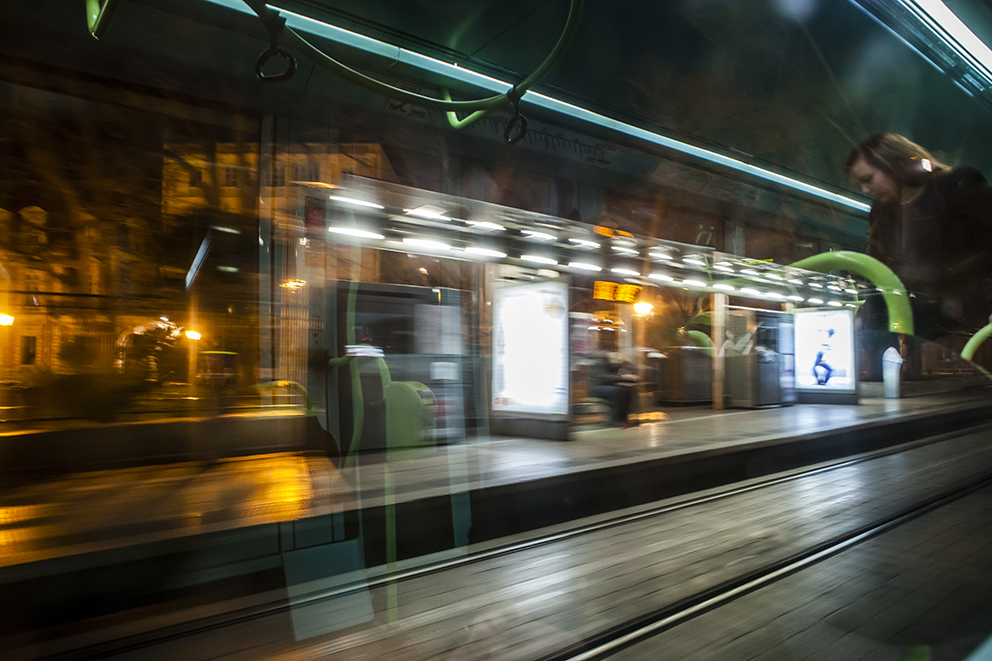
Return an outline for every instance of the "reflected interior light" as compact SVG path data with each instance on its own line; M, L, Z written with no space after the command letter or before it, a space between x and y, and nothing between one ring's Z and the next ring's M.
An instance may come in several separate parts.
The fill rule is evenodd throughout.
M465 252L483 256L498 258L505 258L508 254L497 250L480 247L472 246L465 248Z
M216 270L231 273L235 273L239 272L239 268L235 267L222 265L218 265Z
M620 246L613 246L612 249L618 252L629 255L637 255L639 254L637 250L631 248Z
M215 225L210 228L225 233L229 233L237 235L241 234L240 230L232 228L222 226L218 226Z
M648 276L650 279L669 282L674 282L674 278L665 274L657 273L653 273Z
M734 273L734 269L728 266L720 265L715 265L712 267L716 270L717 270L730 273Z
M827 305L839 307L843 305L839 301L833 300L827 301Z
M744 294L747 294L757 296L761 296L761 292L758 290L753 288L741 288L739 291Z
M339 202L352 205L370 208L380 209L384 209L383 206L375 203L353 198L331 195L329 199Z
M412 209L404 209L404 213L410 216L427 219L450 221L451 219L444 215L444 210L429 206L425 205Z
M633 308L634 312L639 315L645 315L650 314L654 306L650 302L644 301L639 301L633 304Z
M818 283L809 283L809 287L817 289L822 289L823 287L824 286Z
M701 287L705 287L706 283L697 280L687 279L682 281L682 284L685 285Z
M14 317L9 315L4 314L0 314L0 326L11 326L14 321Z
M757 276L761 274L757 271L752 269L741 269L740 273L748 275L753 275Z
M822 300L818 298L810 298L806 301L812 304L821 305L823 304L823 300Z
M666 253L658 253L652 252L648 254L651 258L661 260L673 260L672 256Z
M303 287L307 284L305 280L299 279L290 279L281 283L280 287L288 289L299 289Z
M202 336L199 332L192 330L185 331L185 336L189 339L195 341L200 340Z
M602 270L601 267L593 264L582 262L569 262L568 266L576 269L588 271L592 271L597 272Z
M523 254L520 259L524 261L535 263L550 265L554 265L558 264L557 260L548 257L537 255L527 254Z
M332 233L360 238L379 240L383 239L384 235L372 231L349 227L329 227L328 231Z
M764 277L768 279L777 281L781 281L782 279L781 277L773 273L766 273L765 272Z
M589 240L585 239L569 238L569 242L576 244L578 247L592 249L599 248L600 244L594 241Z
M170 321L168 317L163 316L159 318L161 319L160 320L164 322L168 322ZM0 325L4 325L5 324L0 323Z
M845 292L853 295L857 295L859 293L857 289L849 288L844 290Z
M505 227L496 223L488 221L465 221L470 225L476 228L491 231L505 231Z
M613 268L610 272L622 275L635 276L639 276L640 274L639 272L631 269L619 268Z
M591 330L600 331L600 328L597 326L589 326L588 329Z
M727 291L736 291L734 286L722 283L718 283L711 286L716 289Z
M450 245L440 242L427 239L409 238L404 238L403 243L412 246L431 250L446 251L451 249Z
M696 257L687 257L682 260L685 263L702 266L706 266L706 262Z
M429 274L428 270L424 267L421 267L417 270L424 275L429 275Z
M552 241L556 240L556 237L550 234L543 232L532 230L521 230L521 233L531 239L538 241Z
M764 295L768 298L775 299L783 299L784 295L780 293L776 292L768 292Z
M789 279L788 282L795 285L804 286L805 284L802 280L796 279Z
M831 284L827 286L827 288L833 291L840 292L844 291L843 290L843 289L835 285Z
M805 300L802 296L796 295L790 295L786 297L789 300L798 302L802 302Z

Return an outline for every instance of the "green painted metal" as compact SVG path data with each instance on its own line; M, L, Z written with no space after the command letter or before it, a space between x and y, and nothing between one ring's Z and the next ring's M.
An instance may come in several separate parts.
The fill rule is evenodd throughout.
M975 352L982 343L992 335L992 323L980 329L975 335L971 337L962 350L961 357L969 361L972 360Z
M890 331L910 335L914 334L913 316L906 289L897 276L887 267L877 260L865 254L852 251L835 251L820 254L795 262L790 266L818 272L828 272L834 270L841 270L860 275L871 281L882 294L887 307Z
M106 34L118 6L120 0L106 0L101 4L100 0L86 0L86 8L88 27L91 34L98 39L102 39Z
M455 101L448 98L437 99L405 90L383 82L359 72L323 53L293 29L285 27L282 33L287 43L306 53L318 64L351 82L389 97L448 112L462 111L473 113L465 120L449 119L456 128L468 126L490 111L508 106L511 102L510 91L521 96L551 70L563 53L575 32L585 0L572 0L566 25L558 42L544 62L520 83L504 93L480 99L461 101ZM264 0L243 0L261 20L267 23L278 15L277 11L269 8Z
M713 344L709 335L701 331L695 330L688 330L687 334L692 345L695 346L705 348L712 348Z

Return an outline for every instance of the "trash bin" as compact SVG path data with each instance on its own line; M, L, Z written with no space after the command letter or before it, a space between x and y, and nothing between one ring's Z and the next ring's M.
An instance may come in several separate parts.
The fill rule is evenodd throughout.
M903 360L897 349L893 347L889 347L882 355L883 371L883 386L885 398L900 398L900 373Z

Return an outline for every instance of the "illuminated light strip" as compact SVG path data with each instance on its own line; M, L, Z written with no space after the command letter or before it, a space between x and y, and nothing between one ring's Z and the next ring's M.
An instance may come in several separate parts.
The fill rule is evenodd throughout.
M727 291L733 291L736 289L731 285L720 283L718 283L711 286L714 287L712 288Z
M602 270L601 267L596 265L582 262L569 262L568 266L580 270L597 272Z
M482 256L498 258L504 258L508 255L504 252L492 249L471 246L465 248L465 252Z
M556 265L558 264L557 260L550 258L537 255L525 254L519 258L523 261L542 264L551 265Z
M431 250L446 251L451 249L450 245L437 241L426 239L404 238L402 243L412 246Z
M330 200L347 204L364 207L379 209L385 209L382 205L358 199L331 195L333 196L328 196Z
M520 232L532 240L539 241L552 241L556 240L556 237L550 234L542 232L531 230L523 230Z
M866 213L871 210L869 205L793 178L727 156L628 124L537 92L527 91L522 98L526 101L542 108L612 130L625 135L729 168ZM285 15L290 28L311 34L429 72L438 74L497 93L505 93L512 84L443 61L373 39L284 9L274 5L267 6ZM254 16L254 12L239 0L205 0L205 1Z
M328 232L359 238L363 238L379 240L384 239L383 235L372 231L355 228L345 227L329 227Z
M657 273L653 273L648 276L650 279L669 282L674 282L674 278L670 276L663 274Z
M983 78L987 86L992 84L992 50L984 43L940 0L900 0L900 4L911 12L947 45L966 61Z
M684 285L700 287L705 287L706 283L701 281L695 280L687 279L682 282L683 286Z
M639 272L634 270L622 268L613 268L610 272L621 275L635 276L639 276L640 274Z

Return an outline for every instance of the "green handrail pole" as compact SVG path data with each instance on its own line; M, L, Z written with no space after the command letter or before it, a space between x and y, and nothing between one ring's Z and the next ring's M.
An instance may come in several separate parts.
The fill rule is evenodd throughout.
M88 28L92 35L97 39L102 39L106 34L112 21L120 0L105 0L101 6L100 0L86 0L86 8Z
M887 308L890 331L910 335L914 334L913 314L905 287L896 275L887 267L876 259L865 254L852 251L834 251L817 255L795 262L790 266L818 272L828 272L834 270L843 270L863 276L873 283L882 294Z
M992 323L980 329L975 335L970 338L961 352L961 357L968 361L972 360L975 352L982 343L992 335Z

